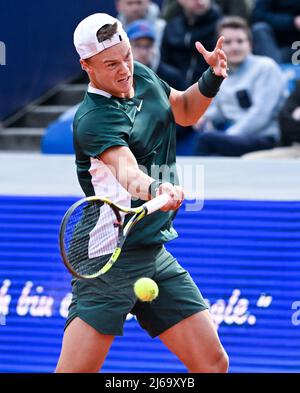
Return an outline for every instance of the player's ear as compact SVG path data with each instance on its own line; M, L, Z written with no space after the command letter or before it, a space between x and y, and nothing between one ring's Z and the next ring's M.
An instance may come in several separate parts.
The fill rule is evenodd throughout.
M90 67L87 61L82 59L80 59L80 62L82 70L83 70L87 72L91 71L90 70Z

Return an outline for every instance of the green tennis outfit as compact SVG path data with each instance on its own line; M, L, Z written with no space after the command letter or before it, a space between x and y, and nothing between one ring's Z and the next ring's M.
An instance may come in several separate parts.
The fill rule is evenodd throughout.
M117 263L104 275L92 280L72 279L72 300L69 310L66 326L77 316L103 334L116 335L123 335L123 325L128 313L134 314L142 327L153 337L158 335L183 319L207 308L203 298L188 272L183 269L172 255L165 249L164 244L178 236L172 224L176 213L158 211L145 218L134 227L127 239ZM131 199L131 195L117 180L112 168L107 167L101 159L101 154L107 149L114 146L128 146L133 153L141 169L154 178L178 184L178 180L175 166L176 160L176 133L175 122L169 101L170 87L148 68L135 61L134 66L134 80L135 96L130 99L118 98L90 86L75 116L74 123L74 145L78 179L86 196L97 195L106 197L123 206L133 207L141 205L144 201ZM133 290L133 283L140 277L148 277L154 279L159 287L159 297L150 303L144 303L137 300ZM101 258L104 254L99 245L90 238L87 247L90 258Z

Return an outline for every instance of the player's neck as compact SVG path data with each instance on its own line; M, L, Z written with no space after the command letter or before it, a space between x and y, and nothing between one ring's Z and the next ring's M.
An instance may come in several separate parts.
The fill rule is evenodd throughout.
M126 99L130 99L134 97L135 93L134 87L132 86L130 90L130 92L126 93L120 93L112 94L116 97Z
M135 91L134 86L132 86L129 92L119 92L104 90L104 89L100 87L92 81L91 80L89 85L93 88L97 90L105 93L112 96L125 99L130 99L134 97L135 93Z

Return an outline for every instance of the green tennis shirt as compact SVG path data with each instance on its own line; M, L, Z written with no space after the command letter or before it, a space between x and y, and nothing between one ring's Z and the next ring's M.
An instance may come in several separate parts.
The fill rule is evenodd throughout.
M135 96L130 99L124 99L112 96L105 92L90 87L74 118L74 146L76 157L77 174L79 182L86 196L96 195L104 196L121 205L131 207L139 206L145 201L133 200L129 193L117 180L113 169L105 165L101 158L101 154L107 149L113 146L127 146L133 153L141 169L151 177L178 184L175 165L176 159L176 133L175 122L169 101L170 87L156 75L153 71L139 63L134 62L134 80ZM133 248L145 245L155 245L165 243L178 235L171 224L175 215L174 212L163 212L159 211L145 218L134 227L126 242L126 248ZM127 163L120 161L120 169Z

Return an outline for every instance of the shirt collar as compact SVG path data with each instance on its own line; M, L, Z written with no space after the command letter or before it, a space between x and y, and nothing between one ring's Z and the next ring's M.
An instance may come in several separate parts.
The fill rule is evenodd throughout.
M107 98L111 98L112 96L111 94L103 90L95 88L96 87L91 86L91 84L89 84L88 87L88 92L91 93L101 95L107 97Z

